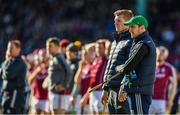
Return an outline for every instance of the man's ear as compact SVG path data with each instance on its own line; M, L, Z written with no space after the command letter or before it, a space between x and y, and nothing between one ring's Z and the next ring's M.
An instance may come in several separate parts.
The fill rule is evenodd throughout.
M142 26L141 24L140 29L143 33L146 29L143 24Z

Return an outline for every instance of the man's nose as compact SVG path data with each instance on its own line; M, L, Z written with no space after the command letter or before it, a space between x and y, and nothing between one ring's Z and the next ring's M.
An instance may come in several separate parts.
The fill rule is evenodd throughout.
M133 31L132 30L130 26L129 28L129 32Z
M114 21L114 24L118 24L118 22L116 21Z

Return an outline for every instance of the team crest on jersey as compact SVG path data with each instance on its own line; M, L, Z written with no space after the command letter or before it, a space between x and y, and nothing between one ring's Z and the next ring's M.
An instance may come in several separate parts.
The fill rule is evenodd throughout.
M90 70L89 68L84 68L82 71L82 77L81 75L82 79L88 78L90 76L88 74Z
M161 78L165 77L165 68L161 68L163 69L156 69L156 78Z
M71 67L70 68L73 70L75 69L75 65L73 64L69 66Z
M163 73L167 70L164 68L162 68L161 71Z

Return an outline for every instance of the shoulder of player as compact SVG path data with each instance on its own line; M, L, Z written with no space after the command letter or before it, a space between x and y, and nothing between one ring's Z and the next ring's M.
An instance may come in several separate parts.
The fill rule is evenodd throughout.
M164 65L165 66L169 68L174 68L173 65L168 62L165 62Z
M167 62L166 63L165 61L164 66L170 70L174 71L175 69L175 67L171 64Z

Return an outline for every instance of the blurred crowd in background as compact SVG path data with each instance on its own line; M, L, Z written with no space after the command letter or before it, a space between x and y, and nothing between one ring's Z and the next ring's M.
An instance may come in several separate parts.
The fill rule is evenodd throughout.
M7 41L11 39L19 39L23 44L23 53L26 54L32 52L35 48L39 48L43 47L45 42L48 37L55 36L61 38L68 37L71 41L80 40L84 43L92 41L97 39L100 37L105 37L108 39L112 40L111 34L114 30L113 14L112 14L115 10L123 8L128 8L134 11L135 15L138 13L137 2L140 0L129 0L125 1L113 0L109 1L99 0L75 0L77 1L69 0L64 1L54 0L37 0L26 1L22 0L9 2L5 0L0 0L1 7L0 8L0 61L4 60L4 57ZM178 9L177 3L175 1L165 0L145 0L147 8L142 10L146 11L146 16L148 19L150 24L149 31L157 45L166 45L172 54L179 54L180 50L179 40L180 34L177 32L180 28L180 12Z

